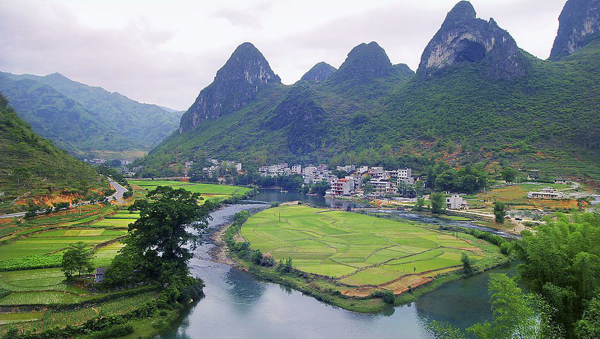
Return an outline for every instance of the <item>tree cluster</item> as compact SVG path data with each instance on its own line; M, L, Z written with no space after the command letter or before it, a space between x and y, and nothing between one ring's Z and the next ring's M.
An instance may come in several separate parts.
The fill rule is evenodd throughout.
M427 174L427 187L428 187L437 191L447 191L473 194L483 189L489 185L490 178L483 165L466 165L458 170L451 168L448 164L440 162L428 169Z

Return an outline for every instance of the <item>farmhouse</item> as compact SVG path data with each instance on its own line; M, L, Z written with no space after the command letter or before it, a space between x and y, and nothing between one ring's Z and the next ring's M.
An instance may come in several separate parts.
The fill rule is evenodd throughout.
M106 269L104 268L96 268L94 276L94 281L97 282L101 282L103 281L105 277Z
M568 185L569 183L570 182L566 179L562 178L556 178L553 180L555 184L563 184Z
M533 199L561 199L563 198L563 194L559 192L555 189L550 187L547 187L538 192L529 192L528 194L528 198Z
M446 198L446 205L447 209L458 210L464 210L468 209L468 204L465 199L456 194L454 195Z

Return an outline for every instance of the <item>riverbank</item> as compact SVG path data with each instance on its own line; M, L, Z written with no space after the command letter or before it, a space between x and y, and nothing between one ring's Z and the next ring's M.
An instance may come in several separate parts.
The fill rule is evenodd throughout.
M459 265L441 269L426 270L426 268L419 268L420 273L403 275L401 278L380 284L354 284L339 277L333 277L322 274L311 273L297 269L282 269L281 263L270 267L255 263L250 257L250 247L240 233L241 224L235 222L214 233L214 239L222 244L215 256L216 260L248 272L261 279L297 290L316 299L354 312L369 313L379 312L387 308L413 302L421 296L448 282L465 277ZM491 268L500 266L510 261L509 257L496 255L483 260L479 260L476 266L478 271L482 272ZM482 251L492 253L499 253L499 247L465 233L461 234L459 238L482 246ZM445 232L434 230L439 234L447 234L444 236L457 236L456 230ZM421 263L417 260L415 266L415 272ZM247 246L248 250L239 250ZM391 299L389 293L393 293Z

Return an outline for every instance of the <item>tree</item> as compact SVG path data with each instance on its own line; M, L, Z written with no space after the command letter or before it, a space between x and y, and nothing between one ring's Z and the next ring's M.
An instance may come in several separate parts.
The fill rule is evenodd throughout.
M311 192L318 195L323 196L327 193L325 192L331 188L331 186L328 181L320 181L315 183L314 183L311 188Z
M473 337L484 339L509 338L534 338L538 339L555 338L563 338L564 334L561 328L552 322L552 311L545 302L533 294L526 293L517 285L515 281L504 274L491 274L488 287L492 312L491 320L473 325L467 329L469 336L465 335L461 330L447 323L433 321L429 326L438 338L464 339Z
M436 176L435 182L435 189L438 191L455 191L459 184L459 178L457 178L457 171L453 169L449 169Z
M542 333L543 327L538 325L538 321L536 307L536 301L533 295L523 292L513 280L504 274L490 274L489 290L491 305L493 315L492 320L482 323L474 325L467 330L481 339L511 338L545 338Z
M128 209L140 212L140 218L133 223L129 225L129 233L125 242L140 260L141 269L149 276L155 277L160 281L168 281L172 278L183 275L187 276L188 269L187 264L192 256L192 251L199 245L202 234L207 227L210 209L207 205L199 206L197 202L200 197L198 193L192 193L183 189L176 189L166 186L159 186L147 194L147 199L138 200Z
M251 262L252 262L257 265L261 265L263 257L263 255L261 251L257 249L258 250L254 250L251 255Z
M523 262L518 269L521 280L527 288L536 293L540 294L549 305L556 310L553 319L566 330L570 338L574 336L576 324L583 316L593 298L597 297L600 291L600 215L586 213L578 215L566 216L557 213L556 220L548 219L545 224L538 226L535 234L531 232L521 232L523 240L516 245L516 250Z
M432 213L436 214L440 214L444 212L445 210L445 194L441 193L432 193L430 196L431 203Z
M495 203L494 201L494 210L493 210L495 217L495 221L496 223L503 224L505 220L506 214L506 205L505 203L496 201Z
M510 182L510 183L514 182L518 173L519 172L515 169L510 167L505 167L502 171L501 173L502 177L507 183Z
M86 244L82 242L78 242L75 244L71 245L67 251L63 255L61 266L62 270L67 278L71 278L76 271L80 277L82 273L87 273L93 271L93 265L92 260L93 254L92 250L86 249Z
M583 315L582 319L577 322L575 332L579 338L600 338L600 295L599 295L593 299L592 299Z
M463 270L467 276L473 274L474 270L471 260L466 253L463 252L462 254L461 261L463 264Z
M423 198L417 198L416 203L414 207L414 210L418 211L422 211L424 207L425 203L425 199Z

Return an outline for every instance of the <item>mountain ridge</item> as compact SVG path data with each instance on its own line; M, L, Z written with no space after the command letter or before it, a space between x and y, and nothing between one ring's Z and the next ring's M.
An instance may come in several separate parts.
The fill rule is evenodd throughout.
M58 146L80 156L95 156L97 151L118 152L136 150L149 150L176 129L179 121L180 112L170 112L155 105L145 104L132 100L117 92L110 92L100 87L90 86L70 79L59 73L50 74L46 76L18 75L7 73L0 73L0 91L4 92L20 115L30 123L36 132L56 142ZM31 95L35 89L36 95Z
M551 51L550 60L559 60L584 47L592 41L600 38L600 0L568 0L565 5L559 17L559 29Z
M238 46L222 68L218 70L213 82L202 90L192 105L182 116L179 129L179 133L192 130L205 120L215 119L239 109L255 98L257 93L264 87L281 84L281 79L272 70L268 62L261 52L248 41Z
M280 161L297 162L302 164L326 162L331 164L356 163L404 166L408 162L418 167L435 159L443 158L457 166L471 162L507 162L519 166L545 168L560 174L560 168L568 168L580 175L600 179L600 171L592 164L600 159L600 101L600 87L594 79L600 79L600 43L592 43L559 62L541 60L518 48L514 39L493 20L477 19L475 9L467 2L460 2L452 9L424 52L422 60L428 60L432 46L443 51L452 63L440 69L419 68L415 74L406 66L392 64L382 48L375 42L356 46L339 69L323 82L302 81L290 86L278 85L259 93L239 109L212 120L205 120L202 127L172 135L136 164L153 173L170 174L169 164L194 159L197 154L242 161L252 164L266 164ZM465 60L454 58L464 51L461 41L465 39L484 48L480 58ZM307 124L306 138L295 133L303 128ZM455 32L460 39L443 39ZM583 165L574 165L579 160Z

